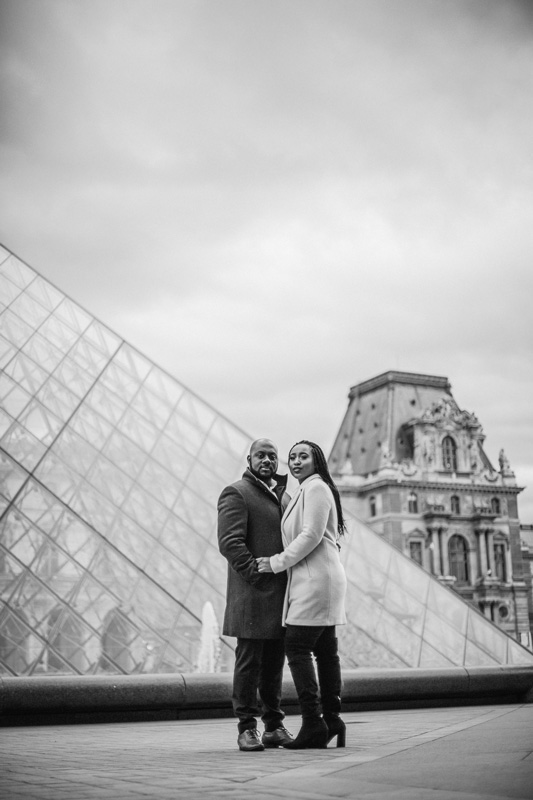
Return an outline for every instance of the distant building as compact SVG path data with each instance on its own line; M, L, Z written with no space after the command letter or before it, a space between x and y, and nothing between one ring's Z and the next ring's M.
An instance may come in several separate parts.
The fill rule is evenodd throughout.
M522 557L526 565L525 574L525 581L529 588L528 596L529 598L529 610L530 628L533 634L533 524L521 524L520 528L521 538Z
M499 455L499 469L495 469L483 449L484 432L475 414L461 410L453 396L448 378L390 371L352 387L349 394L349 405L334 444L329 461L332 473L341 490L344 505L385 539L481 610L485 616L525 645L531 647L531 565L532 548L522 548L516 496L521 492L503 449Z

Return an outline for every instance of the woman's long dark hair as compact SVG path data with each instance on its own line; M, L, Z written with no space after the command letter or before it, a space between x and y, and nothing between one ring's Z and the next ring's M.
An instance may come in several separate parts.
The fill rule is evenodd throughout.
M316 471L331 490L334 498L338 520L338 533L342 536L346 531L346 529L339 492L330 474L325 456L320 446L313 442L306 440L302 440L294 444L289 453L299 444L305 444L309 446L312 452Z

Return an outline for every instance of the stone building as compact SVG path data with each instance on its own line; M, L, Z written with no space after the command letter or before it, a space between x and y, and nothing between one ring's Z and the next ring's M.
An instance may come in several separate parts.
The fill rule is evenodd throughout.
M485 438L481 424L474 414L461 409L453 397L448 379L444 377L390 371L351 387L349 405L333 446L329 461L332 473L339 486L345 506L389 542L481 610L485 616L526 646L531 646L531 632L527 598L531 591L531 573L522 548L517 503L520 488L503 450L499 453L499 469L494 467L482 446Z
M533 524L521 524L520 528L521 536L522 557L526 566L524 572L525 580L529 587L529 612L530 626L533 636Z

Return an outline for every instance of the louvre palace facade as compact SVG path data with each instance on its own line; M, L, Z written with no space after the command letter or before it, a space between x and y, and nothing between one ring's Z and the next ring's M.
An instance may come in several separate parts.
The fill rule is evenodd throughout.
M474 414L460 409L452 394L448 378L391 371L351 387L349 405L330 455L330 468L341 490L345 506L407 556L480 610L486 617L525 645L531 648L531 574L528 548L522 544L517 499L520 489L504 451L500 451L498 468L494 468L482 446L485 438L481 424Z
M235 641L220 635L226 591L226 563L217 549L216 502L223 487L241 476L252 438L50 282L6 248L0 248L0 675L79 675L226 671L232 668ZM481 487L474 506L461 483L468 436L480 443L480 429L467 417L452 431L458 462L456 477L445 469L445 481L427 475L417 461L429 420L405 421L405 440L394 444L399 451L381 449L378 467L361 471L336 442L332 463L342 483L347 512L360 510L371 494L376 502L374 518L350 516L342 554L348 578L348 624L338 630L344 667L424 667L533 664L533 653L527 647L521 597L526 597L518 572L514 512L517 490L508 468L494 474L478 449L479 464L467 467ZM454 591L446 584L455 555L446 560L447 539L454 531L467 540L468 583L456 581ZM402 511L404 479L418 498L420 511ZM474 547L494 572L492 583L486 573L478 581ZM460 513L452 512L446 504L450 486L462 500ZM501 500L499 511L489 505L493 496ZM511 603L508 586L516 593L517 605ZM434 430L442 430L432 410ZM434 438L433 460L441 443ZM499 609L507 603L508 620Z

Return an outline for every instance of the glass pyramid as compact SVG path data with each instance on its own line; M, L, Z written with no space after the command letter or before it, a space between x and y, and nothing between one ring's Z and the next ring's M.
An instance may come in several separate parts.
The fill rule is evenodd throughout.
M232 668L234 642L219 635L225 601L226 563L217 550L216 504L221 488L241 476L251 438L80 307L7 250L0 247L0 675L224 671ZM348 625L340 630L344 666L435 666L533 663L533 655L354 518L343 548L349 582Z

